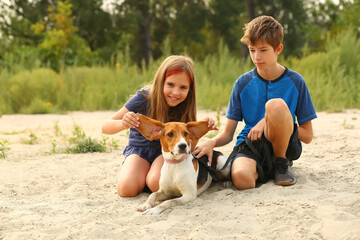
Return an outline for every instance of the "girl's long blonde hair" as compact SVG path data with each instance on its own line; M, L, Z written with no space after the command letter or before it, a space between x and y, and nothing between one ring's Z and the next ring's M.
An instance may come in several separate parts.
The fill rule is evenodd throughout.
M196 99L195 86L194 63L192 59L187 56L177 55L173 55L166 58L157 71L154 77L153 82L148 98L148 106L147 115L151 118L164 122L177 121L183 122L196 121ZM171 70L176 68L177 69L181 68L183 72L187 73L190 79L190 85L188 94L185 100L176 106L174 107L169 107L166 102L164 94L163 95L164 84L166 77L166 73Z

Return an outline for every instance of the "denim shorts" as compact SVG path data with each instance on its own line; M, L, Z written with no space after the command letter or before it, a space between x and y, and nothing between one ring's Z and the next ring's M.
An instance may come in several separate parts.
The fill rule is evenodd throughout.
M123 152L123 155L125 156L125 160L129 155L135 154L138 155L146 160L151 164L156 158L162 154L161 148L144 147L128 146L130 145L126 146Z

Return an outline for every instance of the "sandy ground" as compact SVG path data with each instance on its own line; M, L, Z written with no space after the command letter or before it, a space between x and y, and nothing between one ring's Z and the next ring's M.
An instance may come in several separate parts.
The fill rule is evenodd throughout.
M240 191L232 187L226 189L219 183L215 183L195 200L187 204L168 209L159 216L147 216L135 211L136 207L147 199L148 193L143 193L134 198L121 198L116 193L116 183L123 159L122 150L127 143L126 132L110 137L108 141L120 140L118 149L104 153L70 154L61 153L68 143L76 124L84 130L87 136L102 141L101 125L113 112L74 112L64 115L5 115L0 118L0 142L7 138L9 150L5 151L6 159L0 158L0 239L248 239L360 239L360 110L348 110L343 113L318 113L318 119L313 121L315 138L311 144L303 146L303 153L300 159L294 163L293 169L298 181L296 185L289 187L279 187L270 182L255 189ZM228 155L234 144L230 145L217 149ZM202 111L199 118L206 116L216 117L216 113ZM224 116L221 116L221 130L224 125ZM56 154L51 153L54 149L54 139Z

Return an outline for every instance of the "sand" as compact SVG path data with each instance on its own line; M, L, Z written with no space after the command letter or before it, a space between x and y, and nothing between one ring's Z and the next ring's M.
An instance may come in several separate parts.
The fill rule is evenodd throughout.
M119 147L105 153L67 154L63 153L76 124L82 128L88 137L102 141L101 126L113 112L74 112L62 115L3 115L0 119L0 142L7 138L9 150L5 150L6 158L0 158L0 239L173 239L351 239L360 239L360 110L352 109L342 113L318 113L318 119L313 121L315 137L311 144L303 146L303 153L300 159L294 162L293 170L297 177L297 184L290 187L279 187L270 182L255 189L240 191L232 187L226 188L220 183L215 183L195 200L187 204L168 209L158 216L148 216L136 211L137 206L144 202L149 194L143 193L133 198L120 198L116 192L116 183L123 159L122 151L127 142L126 131L109 137L108 141L118 141ZM228 155L233 147L233 143L217 149ZM216 112L201 111L199 117L209 116L216 117ZM220 128L224 127L225 119L222 114ZM212 136L206 135L201 141Z

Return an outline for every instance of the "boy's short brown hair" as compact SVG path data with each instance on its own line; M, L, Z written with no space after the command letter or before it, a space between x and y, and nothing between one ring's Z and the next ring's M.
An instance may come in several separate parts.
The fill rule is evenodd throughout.
M282 25L271 16L260 16L245 24L244 28L245 32L243 37L241 38L241 42L247 45L255 45L256 41L260 40L264 41L270 45L275 49L283 42L283 29Z

